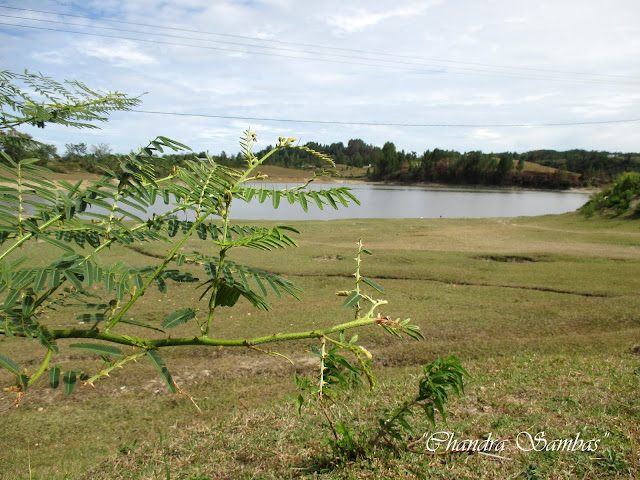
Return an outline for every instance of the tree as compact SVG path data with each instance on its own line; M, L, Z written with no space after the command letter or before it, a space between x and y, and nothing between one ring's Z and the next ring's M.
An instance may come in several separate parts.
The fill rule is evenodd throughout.
M0 131L0 150L6 153L12 158L19 160L30 158L39 158L41 164L45 164L50 160L57 156L56 146L34 141L30 134L19 132L11 127L5 131Z
M103 160L112 154L112 150L108 143L99 143L92 146L91 149L91 153L99 160Z
M382 154L372 154L371 156L372 160L373 172L374 177L379 179L383 178L387 178L393 174L398 170L400 160L395 145L391 142L386 142L380 152Z
M512 172L514 167L513 156L507 153L508 154L502 154L499 161L496 175L497 177L497 182L501 184L506 184L510 180Z
M65 156L70 159L86 156L88 147L85 143L81 143L75 144L69 143L71 144L65 144L66 151Z

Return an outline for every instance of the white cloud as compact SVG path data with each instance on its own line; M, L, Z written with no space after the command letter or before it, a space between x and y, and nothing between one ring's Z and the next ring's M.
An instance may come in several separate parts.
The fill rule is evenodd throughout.
M481 141L488 140L493 140L501 138L502 134L494 130L489 129L485 128L474 129L471 135L473 139Z
M640 104L640 95L622 95L612 95L591 99L581 104L573 106L570 110L575 114L583 116L587 118L596 118L603 115L616 116L626 112L630 112L637 111Z
M200 46L213 46L203 39L225 40L246 45L217 45L246 53L74 35L70 33L4 27L0 33L0 69L40 71L58 80L79 79L93 89L116 90L136 95L144 91L142 110L263 118L419 124L521 124L616 120L637 117L639 106L640 63L636 59L640 41L640 4L636 0L582 1L580 10L569 0L539 0L535 7L507 0L452 2L367 0L307 2L289 0L223 1L189 0L189 4L175 0L114 0L78 2L23 1L24 7L131 22L128 26L94 21L93 26L136 28L133 24L154 24L188 31L155 29L163 42L199 45L198 41L175 38L167 35L201 36ZM637 123L535 128L429 128L270 122L121 113L96 132L57 128L29 131L43 141L60 145L89 141L110 143L115 151L125 152L158 134L184 141L196 150L237 152L237 137L250 125L265 144L276 142L278 136L294 135L304 141L328 143L358 138L381 147L387 139L406 151L422 151L435 147L461 150L507 150L579 148L640 151ZM250 53L247 44L270 46L259 55ZM208 35L196 31L231 35ZM108 32L123 37L131 34ZM625 76L619 78L589 74Z
M64 54L60 51L51 50L44 52L39 52L32 54L32 58L39 62L47 63L52 64L63 65L69 60L68 56Z
M156 62L152 56L142 52L134 42L130 41L117 41L106 44L92 41L77 44L76 47L80 54L108 61L114 66L123 67L138 65L148 65Z
M433 5L440 2L430 2L424 1L409 4L405 6L396 7L390 10L386 10L374 12L359 8L354 8L350 7L346 9L341 13L329 15L326 20L328 24L336 29L338 33L349 33L360 32L368 28L376 25L385 20L396 17L410 17L422 15Z

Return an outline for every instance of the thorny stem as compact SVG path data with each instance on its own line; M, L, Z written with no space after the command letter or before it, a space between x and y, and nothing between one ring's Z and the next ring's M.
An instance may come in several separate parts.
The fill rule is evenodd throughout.
M201 209L205 194L207 186L208 186L211 180L211 178L214 174L215 170L214 168L211 168L207 177L207 179L201 189L201 192L200 196L196 210L196 219L200 218Z
M358 242L358 250L356 258L356 270L355 274L356 282L356 286L355 288L356 294L360 294L360 282L361 278L360 273L361 255L362 251L362 239L360 238ZM359 300L356 304L355 313L355 319L359 319L361 309Z
M22 236L23 231L22 230L22 223L23 219L22 215L24 211L22 194L23 190L22 175L22 164L18 162L17 167L18 201L19 201L18 206L18 230L19 236Z
M192 395L191 395L184 391L174 382L173 383L177 393L186 396L191 402L201 415L203 413L202 411L195 401Z
M203 346L248 347L269 343L316 338L321 338L332 333L379 323L379 319L373 316L372 311L364 317L356 320L335 325L326 329L287 333L280 333L259 337L240 339L221 339L195 336L175 338L171 337L159 339L146 339L111 333L107 331L80 329L67 329L49 330L52 339L79 338L103 340L108 342L147 349L156 349L168 347L198 345ZM6 335L5 329L0 329L0 335ZM17 333L12 334L16 336L24 336Z
M121 194L118 190L115 194L113 202L111 206L110 213L109 211L108 224L106 230L106 238L109 239L109 233L111 232L112 228L112 222L115 215L115 211L117 207L117 203Z
M260 159L253 163L248 166L248 167L233 185L232 192L236 192L238 187L248 179L250 175L253 171L257 167L264 163L267 159L277 151L285 147L278 145Z
M339 436L336 430L335 429L333 420L332 420L327 411L325 405L321 402L319 402L320 409L325 417L327 421L330 428L331 429L335 439L338 440Z
M86 384L93 386L94 382L103 376L109 376L109 373L113 370L120 367L124 364L132 360L134 360L147 354L146 349L145 351L126 356L122 359L112 365L111 366L99 371L96 375L86 380Z
M214 317L216 306L216 301L219 288L221 273L222 272L227 249L224 248L220 250L218 265L214 281L213 290L210 298L209 307L209 312L205 329L203 333L204 337L208 337ZM223 227L222 238L225 242L228 231L228 213L225 213L223 220Z
M294 365L294 363L290 358L283 354L276 352L266 350L250 345L249 348L256 351L266 354L270 356L279 357L283 358L293 365Z
M322 403L323 397L323 388L325 383L324 380L324 372L326 369L325 365L326 351L326 337L323 335L321 338L321 346L320 369L320 374L318 394L318 401Z

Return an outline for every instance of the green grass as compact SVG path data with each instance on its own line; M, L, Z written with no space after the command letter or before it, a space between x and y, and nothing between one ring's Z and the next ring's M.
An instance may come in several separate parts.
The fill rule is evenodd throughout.
M246 302L226 311L215 321L216 337L242 337L322 327L350 317L334 291L351 288L354 254L359 236L375 255L365 258L361 272L386 288L389 304L381 312L394 318L412 318L427 338L421 342L392 338L379 328L360 330L361 343L374 353L374 368L381 382L377 392L352 395L341 407L351 423L363 431L374 428L380 412L406 399L416 387L420 366L441 355L456 354L470 373L466 395L450 404L449 425L439 424L437 430L455 431L457 438L512 437L522 431L545 432L548 438L601 438L597 452L520 452L511 441L502 461L481 455L428 455L423 448L413 452L380 451L370 459L356 459L345 469L333 469L322 418L310 411L295 416L293 372L312 373L308 342L276 346L298 365L248 350L178 348L163 354L180 387L193 396L204 412L200 415L184 396L170 394L148 361L131 364L91 387L78 388L71 398L40 385L29 390L18 408L13 407L14 393L0 392L3 427L1 436L0 471L1 479L150 478L192 479L219 478L628 478L639 475L640 355L631 351L640 341L640 225L632 221L582 217L570 214L556 216L459 220L354 220L293 223L301 230L300 247L294 251L265 253L246 250L233 259L286 275L306 290L301 301L273 298L274 311L256 312ZM198 291L190 284L170 284L168 296L150 290L131 315L156 324L178 306L197 306ZM0 350L31 371L38 367L39 349L15 339L1 339ZM53 364L99 368L92 355L68 349L63 346ZM156 259L128 250L114 248L100 255L106 263L124 259L132 264L152 264ZM48 320L55 326L74 325L76 315L55 311ZM36 249L19 252L42 260L58 253L41 243ZM415 438L431 429L424 418L416 417ZM163 254L167 246L135 244L150 254ZM11 383L11 375L2 370L0 380L4 386ZM185 326L177 328L175 335L194 333ZM195 239L186 249L201 247Z

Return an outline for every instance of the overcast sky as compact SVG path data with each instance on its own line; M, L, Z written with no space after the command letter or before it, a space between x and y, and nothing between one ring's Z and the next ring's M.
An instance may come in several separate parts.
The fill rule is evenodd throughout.
M389 139L400 149L419 152L435 148L492 152L582 148L590 150L640 151L640 122L619 122L640 118L640 0L536 0L349 1L267 0L224 1L208 0L156 1L148 0L0 1L0 69L39 71L58 80L77 79L96 89L115 90L135 95L146 92L139 110L219 116L213 118L118 112L99 131L75 130L52 126L42 129L24 129L41 141L55 144L63 154L65 143L109 144L115 152L126 152L161 134L185 143L195 150L238 152L237 137L249 126L258 133L261 147L276 143L279 136L294 136L305 142L333 143L358 138L381 147ZM347 123L306 123L269 121L265 119L297 120ZM550 125L588 122L609 122L583 125ZM253 117L249 120L218 117Z

